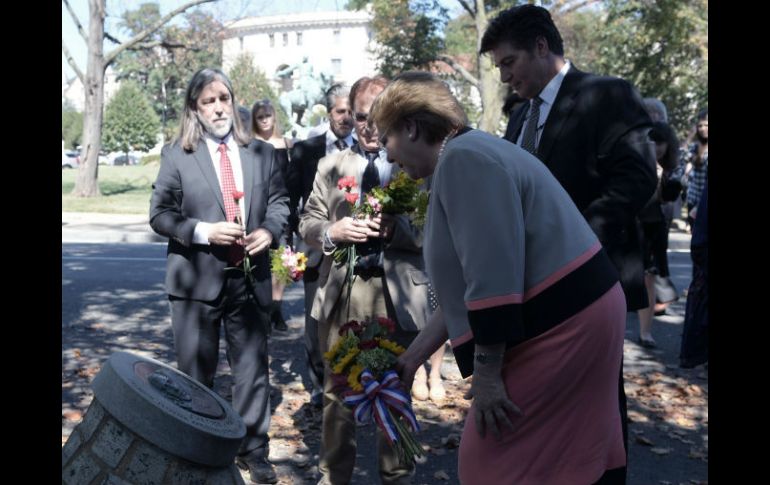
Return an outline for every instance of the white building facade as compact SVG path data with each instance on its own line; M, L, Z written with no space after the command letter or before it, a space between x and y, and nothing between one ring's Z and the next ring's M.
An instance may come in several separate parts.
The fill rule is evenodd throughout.
M74 74L72 78L67 79L63 71L62 76L62 102L69 101L78 112L84 112L85 94L84 87L79 77ZM104 84L104 107L108 103L120 87L120 83L117 79L117 75L110 65L105 71Z
M365 11L335 11L331 12L313 12L246 18L234 22L226 28L223 40L223 71L228 72L239 55L246 51L254 56L256 67L260 68L279 90L290 88L274 80L276 72L283 68L300 64L305 56L317 72L323 72L332 75L334 82L343 82L350 85L362 76L375 74L376 62L371 53L374 44L371 26L372 15ZM295 69L294 76L298 74Z

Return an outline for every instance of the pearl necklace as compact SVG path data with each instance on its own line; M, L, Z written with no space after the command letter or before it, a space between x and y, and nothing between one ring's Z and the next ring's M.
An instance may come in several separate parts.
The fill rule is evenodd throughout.
M444 150L446 145L451 138L456 134L457 130L455 128L454 130L450 131L443 140L440 146L438 153L437 159L440 158L443 153Z

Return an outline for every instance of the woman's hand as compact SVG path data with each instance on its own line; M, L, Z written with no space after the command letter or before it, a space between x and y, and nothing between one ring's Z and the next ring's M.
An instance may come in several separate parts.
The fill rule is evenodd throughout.
M481 364L475 362L471 388L465 395L466 399L474 399L473 403L475 411L474 416L476 426L480 436L484 438L488 428L498 441L501 437L501 429L504 425L508 430L513 431L513 425L508 415L510 413L523 417L523 412L509 399L501 374L501 364Z

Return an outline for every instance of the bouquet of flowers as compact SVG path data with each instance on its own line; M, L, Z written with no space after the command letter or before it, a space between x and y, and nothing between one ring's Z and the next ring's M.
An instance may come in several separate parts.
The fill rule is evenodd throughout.
M386 337L395 330L395 323L387 318L379 317L359 322L353 320L343 325L339 332L341 338L324 356L332 370L331 376L335 391L339 393L346 404L353 407L355 420L360 424L366 424L374 420L396 451L402 464L412 464L416 458L425 454L413 434L420 430L411 406L411 397L404 389L394 368L397 356L406 350Z
M337 185L339 189L345 192L345 199L350 204L352 217L356 218L375 217L381 214L408 214L414 224L421 227L424 223L428 202L428 192L419 189L423 179L413 180L402 171L385 187L375 187L359 201L359 193L355 191L357 184L354 176L348 176L340 178ZM333 257L336 262L350 261L355 262L355 249L350 250L352 245L347 245L334 250Z
M284 284L297 281L302 277L306 269L307 257L303 252L294 252L289 246L280 246L278 250L271 250L271 271L276 280Z

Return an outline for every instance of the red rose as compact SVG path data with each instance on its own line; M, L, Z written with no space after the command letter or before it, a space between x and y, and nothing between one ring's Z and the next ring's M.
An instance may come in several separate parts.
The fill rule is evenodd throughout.
M240 199L244 197L244 192L240 191L234 190L232 194L233 197L236 202L240 200Z

